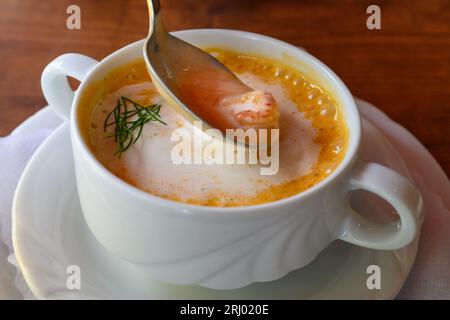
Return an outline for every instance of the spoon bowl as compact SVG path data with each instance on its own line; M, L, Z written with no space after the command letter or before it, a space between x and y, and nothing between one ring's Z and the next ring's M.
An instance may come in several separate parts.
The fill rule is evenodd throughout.
M233 128L241 128L243 124L238 122L232 113L232 108L223 107L223 100L234 101L250 104L257 100L252 95L248 97L245 95L255 91L246 85L220 62L208 53L172 35L167 32L162 21L160 0L147 0L150 24L149 31L144 47L144 57L148 71L157 90L169 104L186 119L192 123L196 121L202 121L202 128L205 130L209 128L216 128L225 133L226 129ZM239 99L245 96L247 100Z

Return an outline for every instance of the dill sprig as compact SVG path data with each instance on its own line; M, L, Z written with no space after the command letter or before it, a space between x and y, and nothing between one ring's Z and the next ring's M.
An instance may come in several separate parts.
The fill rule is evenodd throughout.
M118 155L119 157L139 139L142 134L144 125L149 122L155 121L165 125L167 124L161 120L160 111L162 105L158 104L144 106L126 97L122 96L118 100L116 106L107 116L104 122L104 131L106 132L107 128L114 125L114 132L111 134L106 136L106 138L114 138L117 145L114 155Z

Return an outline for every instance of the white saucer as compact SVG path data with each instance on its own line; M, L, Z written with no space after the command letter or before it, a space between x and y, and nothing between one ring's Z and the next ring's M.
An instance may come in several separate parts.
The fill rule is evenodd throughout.
M413 264L417 251L418 237L408 247L393 251L378 251L363 248L337 241L321 253L319 257L308 266L292 272L280 280L266 283L258 283L237 290L221 291L192 286L178 286L165 284L150 279L133 265L110 254L99 244L90 232L81 213L75 184L68 124L62 124L42 145L27 166L19 183L14 200L13 219L13 244L18 263L28 285L38 298L95 298L194 299L391 299L396 296L403 284ZM390 167L412 180L406 165L393 146L377 128L384 126L389 122L390 127L382 132L391 140L400 141L394 136L404 129L393 122L377 109L362 101L357 101L363 117L363 139L361 155L364 160L377 162ZM354 207L360 212L381 220L391 217L388 206L371 195L359 193L353 196ZM17 132L35 130L50 121L54 125L56 120L47 108L25 124ZM81 269L81 290L68 290L66 286L68 265L78 265ZM366 285L368 265L379 265L381 269L381 290L369 290ZM415 138L409 134L408 144Z

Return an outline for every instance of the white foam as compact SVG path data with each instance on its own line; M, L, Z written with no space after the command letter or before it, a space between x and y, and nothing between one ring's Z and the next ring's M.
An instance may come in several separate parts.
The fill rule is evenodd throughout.
M122 87L117 91L104 97L94 109L92 116L92 122L98 124L96 128L90 128L90 137L99 159L114 171L124 168L126 176L140 188L160 195L175 196L181 199L190 199L205 200L217 194L225 194L230 197L239 196L252 196L270 186L291 180L309 173L312 166L316 161L321 147L314 143L315 131L310 122L306 120L293 102L289 99L280 85L272 84L267 84L251 74L241 74L240 79L254 89L269 92L274 96L280 111L280 167L278 173L272 176L261 175L259 165L199 164L174 164L171 158L171 150L178 142L171 141L170 137L174 130L181 127L193 132L194 128L178 114L158 95L150 82ZM113 156L115 145L113 139L105 139L102 125L105 117L104 109L110 111L116 106L117 100L120 96L125 96L140 102L144 97L149 97L149 92L154 92L150 96L153 103L161 103L162 107L160 113L167 126L153 122L145 126L142 137L129 149L122 156L121 161Z

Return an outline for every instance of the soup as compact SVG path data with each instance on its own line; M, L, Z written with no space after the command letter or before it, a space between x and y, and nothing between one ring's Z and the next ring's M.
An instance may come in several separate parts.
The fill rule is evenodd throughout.
M285 65L281 62L254 55L209 47L208 52L217 58L251 88L270 93L275 99L279 114L279 166L276 173L271 175L262 175L260 165L252 163L216 164L197 163L181 164L173 162L173 151L179 142L173 140L173 132L181 128L194 135L197 129L169 106L158 93L149 77L143 60L139 59L113 70L101 81L88 88L82 98L79 116L80 125L85 140L96 157L106 168L118 177L144 191L163 198L185 203L209 206L247 206L275 201L301 193L324 179L334 171L345 155L348 140L346 123L341 108L331 95L304 74ZM107 117L113 113L122 96L142 106L159 105L158 114L162 122L152 121L144 125L138 139L123 152L117 153L118 141L110 136L114 133L114 126L105 127ZM205 144L192 147L204 149Z

